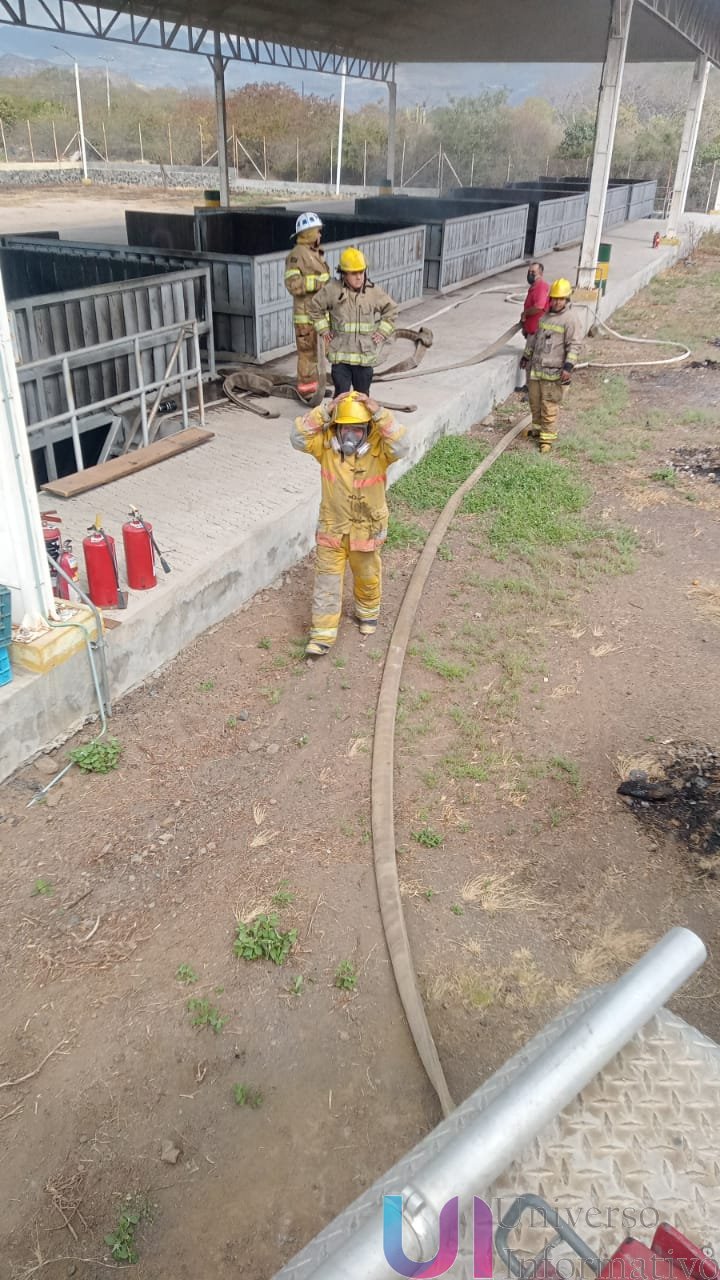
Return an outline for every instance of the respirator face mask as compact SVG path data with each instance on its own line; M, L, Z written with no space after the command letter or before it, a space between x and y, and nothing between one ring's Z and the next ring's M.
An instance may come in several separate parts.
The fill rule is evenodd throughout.
M333 443L335 448L345 457L350 457L354 455L361 456L369 449L368 438L367 424L338 424L335 429L336 433Z

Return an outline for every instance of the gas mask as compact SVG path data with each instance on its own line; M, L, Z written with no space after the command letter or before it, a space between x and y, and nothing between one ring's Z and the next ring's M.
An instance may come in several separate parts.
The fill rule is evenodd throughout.
M367 424L336 424L335 433L332 443L334 449L345 457L362 456L367 452L369 448Z

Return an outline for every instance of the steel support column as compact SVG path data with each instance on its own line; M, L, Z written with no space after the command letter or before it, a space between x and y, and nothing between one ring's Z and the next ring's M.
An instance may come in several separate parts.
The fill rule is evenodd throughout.
M633 0L613 0L607 49L602 75L598 103L593 161L586 221L580 256L577 283L580 288L594 288L595 269L600 245L622 83L633 4Z
M677 236L680 220L684 213L702 112L710 64L708 58L701 54L696 60L685 119L668 218L667 236Z
M221 35L217 31L214 35L214 54L211 60L214 78L217 131L217 149L220 201L221 207L230 207L229 175L227 152L227 125L225 83L225 71L228 59L222 55Z
M397 103L397 83L393 80L387 83L388 95L388 130L387 153L387 178L390 186L393 187L395 183L396 149L396 125Z
M47 617L52 607L52 592L30 450L3 286L0 279L0 420L3 426L0 436L0 581L12 589L12 611L14 620L19 623L26 613L33 618Z

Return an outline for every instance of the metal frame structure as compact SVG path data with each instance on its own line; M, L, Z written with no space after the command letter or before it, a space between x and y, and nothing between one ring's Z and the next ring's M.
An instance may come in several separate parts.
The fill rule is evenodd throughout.
M21 299L10 307L18 353L33 356L17 362L17 375L26 409L27 433L31 449L43 448L49 480L58 478L53 445L71 437L77 471L85 470L81 438L82 432L109 423L109 433L99 461L106 460L123 424L120 415L139 410L139 421L131 430L129 444L139 430L143 447L153 442L153 426L162 396L168 389L179 391L183 427L189 426L188 390L196 388L200 422L204 425L203 380L216 374L210 294L210 271L205 265L188 270L100 286L85 291L87 300L82 309L84 341L70 346L75 329L68 309L78 307L77 291ZM93 310L94 299L114 301L114 315L124 332L105 338ZM67 328L68 335L59 351L43 349L38 340L38 316L41 331ZM164 301L148 308L147 318L139 324L137 292L157 292ZM187 300L188 290L198 291L196 305L175 315L179 299ZM101 337L97 342L86 342L92 332ZM201 338L207 353L203 361ZM155 397L149 410L148 397Z
M226 32L218 32L210 26L195 26L136 13L131 3L115 11L81 0L0 0L0 24L49 31L57 35L85 36L111 42L214 57L219 53L215 37L219 37L222 55L226 60L341 76L345 63L347 76L381 82L393 82L395 77L395 63L390 60L377 60L306 49Z

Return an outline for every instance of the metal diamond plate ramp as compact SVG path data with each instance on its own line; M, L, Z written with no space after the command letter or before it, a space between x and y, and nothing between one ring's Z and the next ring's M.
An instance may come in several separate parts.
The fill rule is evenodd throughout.
M490 1187L479 1185L471 1190L491 1204L495 1220L521 1192L533 1192L548 1200L602 1258L608 1256L628 1234L648 1243L659 1220L669 1221L695 1242L720 1253L720 1046L677 1017L663 1009L533 1141ZM431 1157L439 1151L502 1091L525 1065L539 1055L596 997L596 993L572 1005L329 1225L277 1274L276 1280L309 1280L321 1263L348 1245L352 1234L378 1212L384 1194L400 1194ZM472 1241L469 1235L471 1214L461 1213L461 1241L457 1262L446 1274L454 1280L473 1280ZM525 1231L520 1243L540 1247L539 1232L533 1242ZM505 1265L496 1258L496 1277L508 1273ZM397 1275L388 1265L388 1280Z

